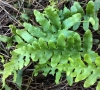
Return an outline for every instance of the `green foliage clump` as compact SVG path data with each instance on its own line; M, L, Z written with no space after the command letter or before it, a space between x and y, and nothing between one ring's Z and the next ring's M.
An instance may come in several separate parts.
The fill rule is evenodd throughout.
M93 1L89 1L86 7L86 14L81 6L78 2L74 2L73 6L70 9L70 10L66 7L65 6L63 10L56 9L54 5L53 6L49 6L45 9L43 13L38 12L40 11L34 10L34 12L35 18L39 25L40 26L34 26L29 23L25 22L24 21L23 27L24 25L24 29L18 29L14 26L10 24L10 28L12 31L12 37L7 39L6 36L4 40L6 42L8 41L17 42L16 48L10 53L12 57L11 57L10 61L4 64L4 71L2 71L3 77L2 76L3 87L5 84L5 80L8 76L13 74L14 76L14 82L16 82L17 75L17 71L22 69L23 67L28 66L31 60L37 64L33 66L36 68L33 72L35 76L37 76L39 71L43 71L43 75L47 76L49 74L55 75L55 80L56 84L58 84L62 73L66 73L66 77L69 84L70 85L71 85L75 82L79 82L80 81L85 80L84 85L84 87L88 87L94 84L100 76L99 72L100 70L100 56L92 50L93 40L93 38L91 30L89 30L89 22L94 30L98 30L99 21L97 17L97 15L94 9L94 3ZM83 36L82 38L79 33L74 30L76 30L80 27L81 23L83 24L83 28L85 32ZM100 82L98 82L97 90L98 90L99 86Z

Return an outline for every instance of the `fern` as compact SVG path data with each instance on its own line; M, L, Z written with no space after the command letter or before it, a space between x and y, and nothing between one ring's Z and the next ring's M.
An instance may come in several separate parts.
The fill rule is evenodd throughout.
M85 15L84 11L78 2L75 2L71 8L71 10L69 10L66 6L63 10L59 10L53 6L49 6L45 9L43 13L38 12L40 11L34 10L34 14L37 22L38 22L40 26L38 27L25 22L23 23L24 29L17 29L15 26L11 25L10 28L13 34L11 38L9 38L5 37L4 42L6 42L10 40L10 42L15 42L19 43L16 46L15 50L11 51L12 56L9 62L4 64L4 71L2 72L3 76L2 78L3 86L5 86L5 79L10 75L14 74L14 82L16 82L17 75L17 71L23 69L23 67L28 66L31 60L36 63L34 73L35 76L37 76L39 71L42 71L45 76L48 74L56 75L56 79L55 80L56 84L58 84L60 80L61 76L62 73L66 73L67 80L70 86L71 85L72 85L74 81L77 82L83 80L85 80L84 85L84 87L88 87L94 84L100 76L99 72L100 70L100 56L92 50L93 40L92 32L89 29L89 22L92 24L93 28L99 29L98 28L98 19L96 15L94 18L94 14L96 14L94 10L94 2L90 1L88 2L86 9L86 13ZM83 28L85 32L82 38L77 32L73 30L77 30L82 22L83 22ZM98 82L97 90L98 90L100 82L99 84ZM84 19L81 23L82 18L84 18ZM86 29L84 25L88 26L86 27ZM92 8L92 10L89 9ZM1 41L3 41L2 38Z

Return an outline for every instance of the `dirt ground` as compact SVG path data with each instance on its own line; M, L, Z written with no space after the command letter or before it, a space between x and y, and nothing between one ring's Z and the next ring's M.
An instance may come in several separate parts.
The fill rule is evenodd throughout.
M22 19L21 21L20 16L22 13L23 12L27 12L27 13L31 19L30 20L29 22L33 24L34 26L35 24L34 17L32 17L33 12L32 14L31 12L35 9L36 9L42 12L44 8L48 5L49 5L49 4L48 0L0 0L0 34L10 36L11 34L11 32L9 28L9 25L12 24L19 28L23 26L22 25L21 22L25 21ZM84 87L83 89L83 81L78 83L74 83L73 86L69 86L66 80L66 78L64 74L61 79L60 84L56 85L54 82L54 76L49 75L46 77L42 76L41 74L36 77L32 78L32 70L33 72L32 67L34 65L30 64L24 71L23 76L22 86L22 90L95 90L95 85L90 87L90 88L85 89ZM1 45L2 49L0 49L0 54L4 56L5 56L6 59L9 59L9 50L7 50L5 46L7 46L4 43L0 42L0 47ZM6 81L8 86L12 89L10 90L20 90L15 83L12 82L12 76L10 76ZM69 8L73 2L65 3L65 1L63 0L58 0L59 2L57 6L58 7L60 8L58 9L62 9L64 5L68 5ZM79 1L83 6L84 8L85 6L88 1L89 0L76 0ZM95 31L94 34L94 38L96 38L100 39L100 35L98 35ZM94 44L94 45L93 49L96 50L98 46ZM4 69L3 68L3 67L0 63L0 68ZM0 78L0 85L2 85L1 80ZM98 50L96 51L100 53L100 50ZM71 0L73 1L75 0Z

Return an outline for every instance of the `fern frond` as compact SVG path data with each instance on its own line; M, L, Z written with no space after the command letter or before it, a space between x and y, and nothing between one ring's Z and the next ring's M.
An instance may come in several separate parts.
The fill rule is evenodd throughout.
M55 82L58 84L60 80L61 76L62 73L66 73L66 77L70 86L74 83L72 82L77 82L83 80L85 80L84 85L84 87L88 87L94 84L100 76L99 72L100 70L100 56L92 50L93 42L93 38L92 33L89 29L89 23L91 23L94 29L97 30L99 25L98 23L99 21L97 17L98 16L94 17L95 12L94 9L94 5L93 1L89 1L86 8L86 15L84 12L82 8L78 2L74 3L70 10L66 7L62 10L57 10L59 9L54 8L54 6L48 6L43 13L38 12L40 11L34 10L34 13L36 20L39 24L39 26L34 26L28 23L24 22L23 27L24 25L24 29L17 29L15 26L11 25L10 28L12 32L12 37L8 38L4 36L4 42L7 42L9 38L10 40L18 43L13 51L11 51L11 59L6 63L4 65L3 78L2 76L3 87L5 84L5 80L8 76L13 74L14 76L14 82L16 82L17 75L17 71L21 69L29 64L31 60L36 63L34 73L35 76L37 76L39 71L43 71L43 75L47 76L49 74L56 75L55 78L56 76ZM78 29L81 23L84 23L83 24L83 28L85 32L82 38L78 32L73 31ZM81 19L85 19L82 22L81 21ZM99 86L97 86L98 90ZM0 37L2 37L1 34Z

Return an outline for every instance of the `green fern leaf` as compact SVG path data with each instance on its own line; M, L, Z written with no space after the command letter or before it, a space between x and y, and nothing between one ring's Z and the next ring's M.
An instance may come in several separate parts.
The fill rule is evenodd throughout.
M80 2L74 2L74 6L77 8L77 12L82 14L83 15L84 15L84 11L80 4L78 3Z
M20 89L21 89L22 80L22 76L23 72L22 70L18 70L17 74L17 78L16 78L15 82Z
M83 38L83 46L84 52L92 51L91 50L92 46L92 34L90 30L87 30L84 35Z
M58 29L62 28L61 27L60 17L58 16L58 12L51 9L53 7L49 8L46 8L45 11L46 16L47 16L51 23L53 25Z
M48 43L49 48L52 49L56 49L56 45L55 44L51 39Z
M15 35L14 38L15 38L15 42L22 43L23 43L23 41L21 37L17 35Z
M43 75L46 76L47 76L49 72L51 69L52 68L47 66L42 69L43 71Z
M12 73L15 69L14 68L15 63L16 65L15 59L12 59L11 62L4 64L4 68L2 80L3 84L2 86L4 87L5 85L5 80L8 76L12 74Z
M66 7L65 6L62 12L62 16L64 17L64 19L71 17L71 11Z
M25 60L24 65L27 66L30 62L30 55L26 53L25 56ZM22 65L24 64L19 64ZM22 67L21 66L21 68L22 68Z
M92 60L90 56L87 54L85 54L84 57L84 61L90 65L92 64Z
M58 37L57 42L58 47L63 48L66 46L65 38L64 34L60 34Z
M51 65L52 67L56 67L60 60L61 56L61 54L60 53L55 51L54 54L51 59Z
M61 77L61 72L59 70L56 74L56 79L55 80L56 84L59 84L59 81Z
M36 36L33 38L37 37L38 38L43 37L47 36L46 35L39 27L33 26L31 24L24 22L23 25L24 26L27 31L28 29L28 31L32 36Z
M97 12L100 8L100 1L99 0L95 0L94 3L94 10Z
M89 21L88 23L89 17L87 16L82 17L84 18L83 24L83 28L85 31L89 29Z
M20 64L18 66L20 70L23 68L24 64L24 59L23 61L24 56L20 56L19 55L17 64Z
M74 26L73 24L73 29L74 31L78 29L81 23L79 22L77 22Z
M25 22L23 25L25 29L18 29L17 30L15 26L10 26L11 32L12 30L12 34L11 38L9 37L9 41L10 39L12 43L13 42L17 43L15 50L11 51L11 58L8 62L4 64L4 71L1 71L0 74L3 74L2 80L3 84L4 87L5 83L5 80L8 76L13 74L14 75L13 80L16 84L17 81L18 83L17 78L21 75L17 75L17 71L21 70L30 63L30 59L31 60L37 64L33 66L35 67L33 74L37 76L39 71L41 71L43 75L47 76L49 74L55 75L56 79L55 80L56 84L58 84L60 80L62 73L66 73L66 77L68 81L69 85L71 85L75 82L82 81L80 80L85 80L84 87L88 87L94 84L100 76L99 71L100 73L100 67L99 69L100 63L100 58L98 54L93 51L92 50L93 40L92 33L89 29L89 23L91 23L94 30L97 30L99 25L99 21L96 14L96 18L94 15L95 14L94 9L94 5L93 1L89 1L86 8L86 15L83 14L85 14L82 8L78 2L74 2L74 4L71 8L71 10L70 10L66 7L62 10L58 10L58 8L55 8L55 4L52 5L54 6L49 6L45 9L43 13L38 12L40 11L34 10L34 14L37 22L39 26L34 26L30 24ZM74 31L72 30L77 30L81 24L82 22L83 24L83 28L85 31L85 33L82 38L81 35ZM6 43L8 39L6 36L4 40ZM85 18L84 19L81 23L81 18ZM3 41L3 37L1 40ZM80 40L83 39L83 41ZM98 85L97 88L99 87Z
M100 77L99 72L93 72L86 80L84 83L84 87L89 87L95 83L97 81L98 77L99 75ZM99 68L99 70L100 70L100 69ZM98 73L98 74L97 75L97 73Z
M36 21L42 26L44 31L48 31L50 28L50 21L49 21L45 18L43 14L36 10L34 10L34 14L36 18Z
M90 16L89 21L92 25L93 27L95 24L95 20L91 17Z
M89 15L94 15L94 2L93 1L89 1L86 7L86 14Z
M96 58L95 62L97 66L100 66L100 56Z
M69 85L72 86L73 82L74 82L73 77L69 76L66 75L67 80Z
M59 64L56 66L59 71L62 72L64 67L63 68L63 64Z
M96 90L100 90L100 80L97 85Z
M34 39L27 31L23 30L16 30L16 32L20 37L21 35L21 39L22 37L27 43L31 43L32 45L32 43L34 40ZM26 38L26 36L27 36L27 37Z
M68 50L72 50L74 46L74 39L75 38L71 37L69 38L68 38L67 42L67 46Z
M47 61L51 58L52 54L50 51L46 50L45 51L43 55L39 60L39 64L43 64L47 63Z
M75 50L80 51L81 51L81 38L79 34L77 33L75 33L73 37L74 39L74 46Z
M63 23L64 28L67 29L71 28L73 25L80 21L81 17L81 14L79 13L72 15L72 17L68 17L70 18L64 20ZM70 22L70 23L69 24L69 22Z
M98 17L94 17L95 23L95 25L93 27L94 30L98 30L99 28L99 21Z
M82 69L82 71L79 75L78 73L75 79L75 82L78 82L83 80L87 78L91 73L89 72L91 70L88 69ZM90 70L88 71L86 70Z
M77 13L77 8L74 6L72 6L71 9L71 13L72 15Z
M0 35L0 41L5 42L7 42L11 39L9 37L2 35Z

